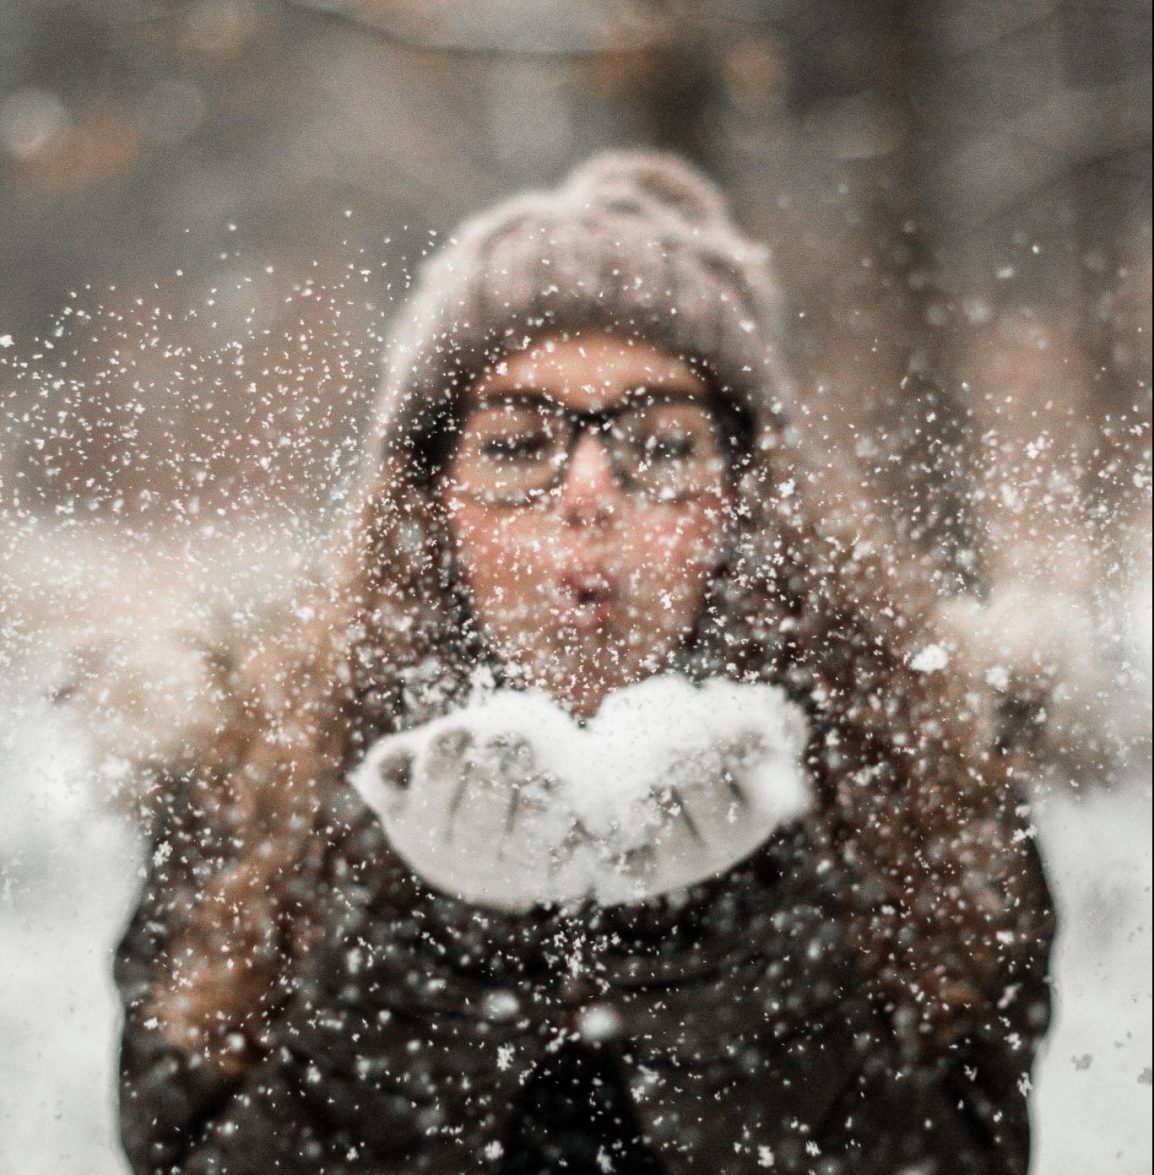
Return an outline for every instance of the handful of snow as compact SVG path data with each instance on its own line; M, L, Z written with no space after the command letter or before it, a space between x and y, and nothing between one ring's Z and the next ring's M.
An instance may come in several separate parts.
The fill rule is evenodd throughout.
M673 892L725 872L750 855L778 830L801 819L812 805L809 785L801 762L806 740L804 715L774 686L744 686L716 679L699 687L680 677L659 677L610 695L598 716L582 727L543 692L481 692L461 711L413 731L379 740L350 780L381 821L393 846L410 867L434 887L467 901L492 908L523 911L541 904L625 904Z

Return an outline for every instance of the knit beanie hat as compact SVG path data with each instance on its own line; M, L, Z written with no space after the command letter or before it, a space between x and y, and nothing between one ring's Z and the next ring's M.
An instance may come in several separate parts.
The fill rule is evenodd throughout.
M607 152L590 159L556 189L521 194L464 223L444 248L425 263L414 293L393 332L376 424L385 445L416 444L442 421L458 390L468 387L487 366L547 335L600 329L626 339L642 340L701 365L721 393L746 410L759 428L778 423L791 395L783 361L781 299L765 247L751 242L736 227L717 186L677 157L650 152Z

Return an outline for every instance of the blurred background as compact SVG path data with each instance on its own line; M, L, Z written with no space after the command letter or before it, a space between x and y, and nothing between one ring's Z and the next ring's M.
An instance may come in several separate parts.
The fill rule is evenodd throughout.
M0 618L0 1173L27 1175L118 1172L110 1107L115 1012L106 982L107 952L136 886L139 846L87 771L82 736L39 700L52 660L46 629L94 618L141 626L181 605L194 567L199 591L252 592L322 530L353 467L390 317L422 257L463 217L518 187L550 184L597 147L646 144L690 155L724 183L747 230L771 243L789 295L795 367L815 442L862 463L862 487L941 568L943 591L984 596L1006 583L1060 589L1097 655L1084 676L1121 716L1121 763L1108 787L1091 756L1074 763L1038 819L1067 917L1058 982L1063 1016L1039 1081L1040 1175L1148 1172L1150 1140L1149 602L1151 213L1151 9L1138 0L0 0Z

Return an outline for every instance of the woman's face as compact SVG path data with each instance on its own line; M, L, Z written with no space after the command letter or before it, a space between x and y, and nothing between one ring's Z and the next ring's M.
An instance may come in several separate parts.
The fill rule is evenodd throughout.
M473 614L487 643L526 683L544 689L582 718L594 715L609 692L668 668L699 622L710 583L721 561L733 491L710 406L710 390L688 364L653 346L597 335L541 340L482 377L471 390L442 486L456 564L471 599Z

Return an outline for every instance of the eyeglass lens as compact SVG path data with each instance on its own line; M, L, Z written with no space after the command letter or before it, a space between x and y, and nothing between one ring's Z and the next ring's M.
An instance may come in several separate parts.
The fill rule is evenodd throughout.
M647 399L582 427L574 415L545 400L513 400L478 406L468 414L459 433L450 472L459 491L488 501L514 503L539 496L557 487L563 480L581 430L595 431L607 448L617 473L629 488L659 499L680 499L701 495L716 487L725 474L725 461L714 411L706 404L685 400L665 400Z

